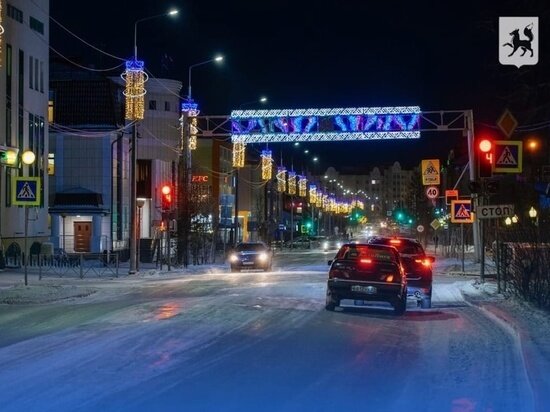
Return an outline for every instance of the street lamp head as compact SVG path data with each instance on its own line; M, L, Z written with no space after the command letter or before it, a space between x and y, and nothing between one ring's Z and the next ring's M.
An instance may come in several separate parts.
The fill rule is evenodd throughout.
M537 210L533 207L531 207L528 213L531 219L532 217L533 219L537 217Z
M263 96L261 96L259 100L261 103L266 103L268 99L267 97Z
M172 16L174 16L178 14L179 12L179 10L175 9L171 9L173 10L168 11L167 15Z
M219 55L215 57L214 60L214 61L219 62L223 61L224 59L225 58L221 55Z
M36 158L36 157L35 153L30 150L28 150L22 153L22 160L24 164L29 165L33 164Z

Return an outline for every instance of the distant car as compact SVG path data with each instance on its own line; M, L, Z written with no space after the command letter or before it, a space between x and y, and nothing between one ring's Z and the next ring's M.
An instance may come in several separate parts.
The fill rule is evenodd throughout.
M433 274L432 269L432 265L435 260L435 256L430 256L426 254L421 244L416 240L403 237L392 237L376 236L368 239L369 244L385 245L395 247L401 256L407 279L408 289L408 295L416 299L420 307L426 309L431 308L432 288Z
M246 242L244 243L239 243L229 256L229 261L231 269L231 272L236 272L245 269L262 269L269 272L272 268L272 251L267 245L261 242Z
M309 237L301 236L303 237L298 237L292 240L293 241L289 240L284 243L285 248L295 248L310 249L314 243Z
M326 309L332 311L340 304L342 299L350 299L362 304L369 301L380 301L390 303L394 308L395 313L399 315L405 313L407 298L407 282L400 256L394 247L371 244L364 244L346 243L338 251L334 259L328 262L330 266L326 294Z
M338 238L326 238L328 239L324 239L321 243L321 248L326 252L332 250L337 250L341 247L343 243L345 243L342 239Z

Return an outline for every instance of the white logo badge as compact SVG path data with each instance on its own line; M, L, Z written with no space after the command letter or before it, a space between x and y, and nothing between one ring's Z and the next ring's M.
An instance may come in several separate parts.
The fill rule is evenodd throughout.
M499 62L504 65L513 65L519 68L523 65L534 65L538 63L539 57L539 40L538 36L539 30L539 17L499 17Z

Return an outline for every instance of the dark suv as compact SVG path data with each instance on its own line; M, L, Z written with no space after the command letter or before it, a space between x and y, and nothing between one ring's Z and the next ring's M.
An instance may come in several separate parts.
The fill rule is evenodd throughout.
M272 265L272 251L267 245L261 242L249 242L245 243L239 243L233 251L229 255L229 261L232 273L244 269L262 269L266 271L271 271Z
M396 314L402 314L406 311L407 291L406 278L400 256L394 247L370 244L354 243L347 243L340 248L333 260L329 261L330 266L326 297L326 309L332 311L339 305L342 299L350 299L364 303L364 301L378 301L389 302L394 308Z
M433 273L432 272L432 264L435 260L435 256L430 256L426 254L421 244L417 240L400 237L377 237L369 238L368 243L372 244L392 246L396 248L400 255L402 260L407 279L407 283L408 295L417 299L418 304L422 308L431 308L432 286Z

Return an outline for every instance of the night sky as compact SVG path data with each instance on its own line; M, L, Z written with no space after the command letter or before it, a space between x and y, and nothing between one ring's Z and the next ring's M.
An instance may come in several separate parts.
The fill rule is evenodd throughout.
M199 0L177 1L132 1L132 8L123 7L119 1L78 2L71 0L51 0L51 16L80 37L111 54L125 59L133 55L134 22L141 18L161 13L173 7L181 11L176 18L165 17L140 23L138 27L138 56L155 76L182 80L186 91L188 66L222 53L225 57L223 65L210 64L193 69L193 96L201 107L201 114L222 115L262 95L268 96L270 102L265 106L250 104L245 108L306 108L419 105L424 110L473 109L477 132L493 125L504 109L509 108L523 125L550 118L550 74L546 41L550 26L550 3L546 1L481 1L385 2L337 0L303 1L219 1ZM421 158L445 155L449 149L466 144L459 134L424 134L420 141L308 144L310 151L320 157L320 169L331 165L369 167L397 160L407 164L418 164ZM540 33L540 58L537 66L501 66L498 61L498 16L539 15ZM117 66L120 61L96 52L62 30L51 21L51 46L71 60L100 69ZM272 149L292 159L296 167L310 167L300 150L287 146Z

